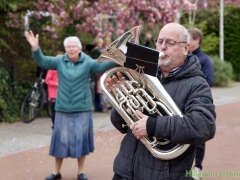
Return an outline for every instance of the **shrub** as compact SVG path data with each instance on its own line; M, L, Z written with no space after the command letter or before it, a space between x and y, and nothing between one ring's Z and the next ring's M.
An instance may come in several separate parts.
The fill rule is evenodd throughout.
M33 84L28 81L16 82L12 83L10 79L10 77L8 71L1 67L0 68L0 78L1 76L0 83L0 122L13 122L18 121L20 120L19 116L21 104L22 99L30 88L30 84Z
M225 10L224 21L224 59L232 64L234 77L233 75L234 80L239 80L240 64L239 47L238 49L240 42L240 24L238 23L236 23L240 21L240 7L238 7L229 5L225 7L224 12Z
M233 70L232 66L230 62L222 61L221 61L219 57L215 56L211 57L213 61L214 67L214 86L217 86L224 87L228 85L233 76Z
M239 82L240 82L240 72L234 74L234 78L233 79Z

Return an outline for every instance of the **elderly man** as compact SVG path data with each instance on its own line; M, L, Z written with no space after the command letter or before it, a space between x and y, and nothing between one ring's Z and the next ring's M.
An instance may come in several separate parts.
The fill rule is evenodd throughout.
M161 180L165 179L172 180L180 180L191 179L191 174L190 172L194 158L195 151L197 146L213 138L216 130L215 121L216 115L210 88L201 70L200 64L196 56L189 54L189 35L187 29L181 25L176 23L169 23L162 28L156 41L156 49L161 52L165 53L165 57L159 58L159 63L157 77L177 105L183 116L176 115L170 116L154 116L146 115L137 110L136 113L140 120L133 123L130 128L121 125L126 123L116 110L112 108L111 115L111 120L113 125L122 133L126 133L121 143L120 151L115 159L113 169L115 174L112 180ZM164 160L154 157L140 140L142 138L147 136L170 140L171 143L178 144L190 144L187 150L177 157L169 160ZM105 85L114 92L113 85L118 83L118 79L120 80L122 74L118 73L118 77L114 76Z

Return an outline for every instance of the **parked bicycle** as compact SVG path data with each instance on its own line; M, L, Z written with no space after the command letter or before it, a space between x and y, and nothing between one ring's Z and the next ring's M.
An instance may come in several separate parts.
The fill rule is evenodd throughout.
M36 119L40 113L43 109L46 109L48 116L51 117L52 116L51 112L51 102L48 100L47 91L44 86L45 84L45 80L42 78L43 74L42 72L41 72L38 78L33 87L27 94L24 98L22 102L20 113L21 120L25 123L29 123Z

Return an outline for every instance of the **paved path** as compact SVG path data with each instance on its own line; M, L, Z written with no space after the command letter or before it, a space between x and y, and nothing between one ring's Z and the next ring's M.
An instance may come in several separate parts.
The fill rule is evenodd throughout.
M230 103L235 102L240 100L240 84L239 82L237 83L233 83L228 87L224 87L218 88L214 87L212 88L212 92L214 100L214 104L218 106L219 105L227 104Z
M48 118L39 118L32 122L33 123L26 124L19 122L11 124L3 123L0 124L0 180L11 180L15 179L22 180L40 180L45 178L52 170L54 163L53 158L48 155L51 135L51 120ZM232 170L240 173L240 165L239 146L237 144L240 133L240 83L233 83L230 87L224 88L212 88L213 95L217 113L217 132L215 138L207 143L206 154L203 167L205 171L214 171L219 172L222 170L228 171ZM118 150L123 135L116 131L111 124L109 120L109 113L93 113L94 119L95 143L95 152L93 153L87 158L85 168L89 180L108 180L113 176L112 168L112 164ZM64 179L76 179L77 163L75 159L66 159L63 164L62 169L62 174L64 175ZM220 179L219 177L217 178L205 178L208 179ZM221 180L227 179L225 177L221 177ZM240 178L230 178L233 179L240 179Z
M21 122L11 123L13 124L5 123L0 124L0 157L8 155L13 154L27 150L38 148L49 145L52 131L51 126L51 119L47 117L48 118L38 118L32 122L27 124ZM109 117L109 113L93 113L94 124L94 128L95 132L98 131L107 131L113 129L114 129L110 121Z

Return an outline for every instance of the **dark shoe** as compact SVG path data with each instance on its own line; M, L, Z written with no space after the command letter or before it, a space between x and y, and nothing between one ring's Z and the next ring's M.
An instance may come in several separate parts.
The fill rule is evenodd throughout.
M78 175L78 180L87 180L87 178L85 174L83 173L82 173Z
M46 176L45 180L53 180L62 179L61 175L59 172L57 175L53 174L50 174L47 178Z

